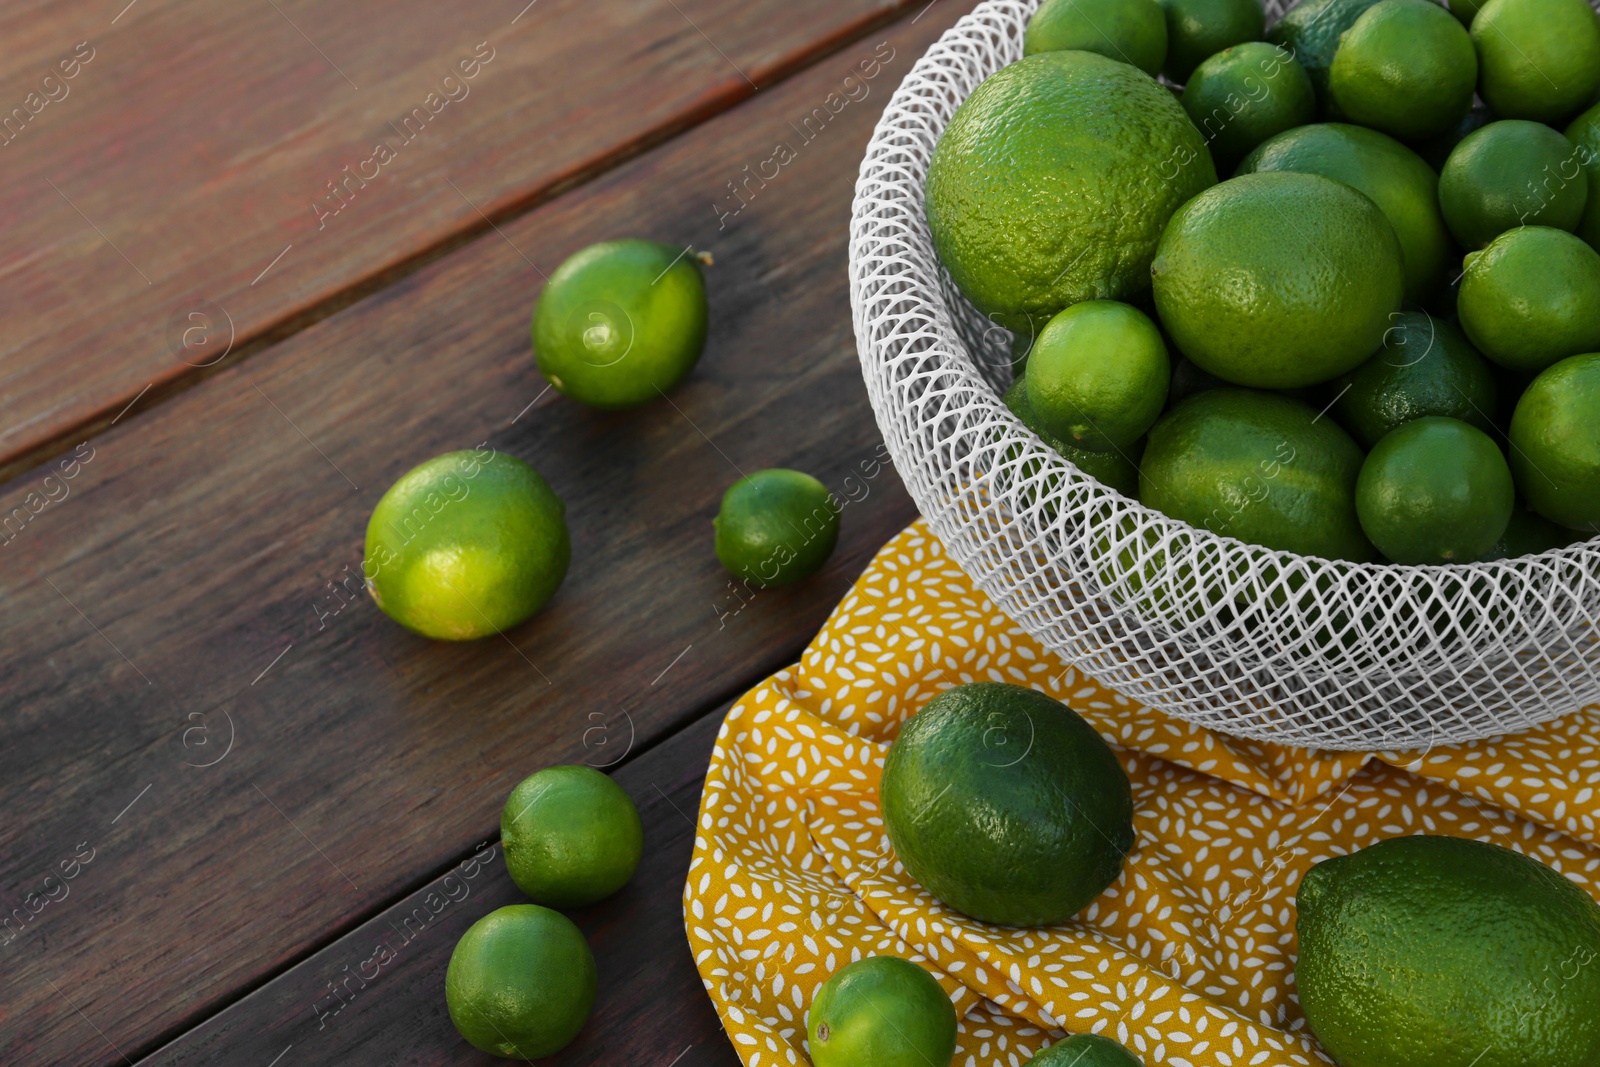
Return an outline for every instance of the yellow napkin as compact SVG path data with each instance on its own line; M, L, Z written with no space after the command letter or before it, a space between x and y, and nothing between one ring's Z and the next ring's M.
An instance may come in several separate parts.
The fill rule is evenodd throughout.
M1534 856L1594 894L1600 891L1600 710L1592 708L1528 733L1417 754L1322 753L1230 738L1174 720L1104 688L1045 651L978 591L919 520L885 546L795 665L762 682L733 706L721 730L707 775L684 902L687 934L701 977L746 1067L805 1063L805 1016L816 990L838 967L869 954L896 954L925 965L951 994L963 1018L955 1064L1016 1066L1067 1032L1097 1032L1125 1043L1146 1065L1229 1067L1324 1063L1293 995L1295 886L1312 863L1398 835L1434 832L1494 842ZM883 757L902 720L944 688L981 679L1031 686L1065 701L1111 741L1133 784L1137 843L1119 880L1072 922L1036 930L996 927L969 920L937 903L904 873L883 832L875 796Z

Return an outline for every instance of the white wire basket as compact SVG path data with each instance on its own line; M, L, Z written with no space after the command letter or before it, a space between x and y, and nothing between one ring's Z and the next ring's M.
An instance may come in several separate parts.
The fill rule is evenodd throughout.
M1083 474L1021 424L999 399L1011 376L1010 335L980 315L953 285L935 254L924 212L924 184L934 146L956 108L983 79L1022 56L1023 27L1040 0L988 0L962 19L920 59L888 103L861 166L851 224L850 277L856 337L870 400L898 473L944 547L997 606L1062 658L1122 693L1183 720L1242 737L1327 750L1409 750L1463 742L1528 728L1600 702L1600 539L1512 560L1453 566L1353 564L1269 550L1172 520ZM1269 0L1269 18L1285 6Z

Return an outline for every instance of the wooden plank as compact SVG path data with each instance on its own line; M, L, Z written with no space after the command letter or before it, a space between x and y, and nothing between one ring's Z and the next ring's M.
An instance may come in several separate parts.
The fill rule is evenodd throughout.
M453 1030L444 1001L444 976L454 944L474 921L498 907L528 902L507 876L497 843L487 843L424 887L141 1062L141 1067L179 1067L218 1063L267 1065L280 1056L278 1067L319 1063L444 1065L504 1063L474 1050ZM693 845L695 816L712 743L726 710L724 706L622 768L615 776L638 804L645 829L646 852L634 879L612 899L570 914L587 935L600 976L594 1014L574 1044L541 1065L655 1064L659 1067L737 1067L738 1061L704 991L684 935L681 895Z
M584 759L598 763L658 736L793 658L878 547L914 514L882 452L860 380L846 296L846 223L861 152L893 83L971 0L963 0L859 45L456 253L92 443L67 473L28 475L0 492L0 517L56 494L2 548L0 770L0 918L25 902L47 900L3 951L0 1063L113 1063L145 1053L415 888L492 831L501 798L532 764ZM431 643L406 634L357 595L345 606L333 587L358 567L362 529L382 489L421 458L485 441L538 466L568 502L575 560L563 591L538 618L498 639L464 645ZM528 352L527 321L541 273L523 254L555 262L593 239L634 233L711 250L712 334L703 364L668 400L627 414L595 414L543 389ZM815 578L786 589L739 597L712 554L710 522L722 490L741 472L778 464L812 471L847 501L839 552ZM727 185L770 158L784 141L794 156L732 216ZM68 883L51 874L80 851L94 850Z
M469 8L423 0L236 4L227 0L66 0L60 3L15 5L0 17L0 148L7 178L0 192L0 477L8 477L109 424L138 398L128 419L175 391L308 324L559 191L722 110L901 11L913 0L840 0L804 7L773 0L512 0Z

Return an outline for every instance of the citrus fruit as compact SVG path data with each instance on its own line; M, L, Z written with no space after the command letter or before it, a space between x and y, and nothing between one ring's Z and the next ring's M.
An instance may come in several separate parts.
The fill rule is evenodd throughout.
M1489 552L1505 532L1516 496L1509 467L1495 442L1482 431L1458 419L1426 415L1391 431L1373 447L1361 468L1356 490L1356 506L1362 528L1379 551L1393 563L1428 564L1473 562Z
M1024 55L1063 50L1080 50L1092 52L1132 65L1153 76L1159 73L1166 56L1168 39L1165 16L1157 0L1044 0L1027 25L1024 36Z
M516 885L535 902L557 908L575 908L594 903L618 891L632 876L642 855L642 824L630 796L608 776L591 767L569 765L546 768L525 779L509 795L501 814L501 829L507 869Z
M1469 250L1481 249L1502 233L1521 225L1538 225L1573 231L1582 218L1588 195L1587 183L1579 176L1572 143L1556 131L1540 123L1518 120L1503 120L1489 124L1464 138L1452 151L1439 177L1439 200L1446 222L1460 244Z
M1464 117L1442 134L1414 145L1416 153L1436 172L1442 169L1452 151L1465 137L1493 121L1492 113L1480 104L1475 104Z
M1330 412L1361 446L1369 449L1393 429L1429 414L1458 419L1486 432L1492 430L1498 391L1490 366L1453 324L1423 312L1401 312L1385 335L1383 347L1359 368L1332 384L1338 395Z
M1490 359L1508 368L1536 373L1570 355L1600 350L1600 253L1570 233L1539 225L1513 229L1495 239L1486 250L1468 256L1458 299L1459 320L1469 339Z
M1237 170L1240 175L1259 172L1288 171L1320 175L1349 185L1375 202L1393 229L1401 247L1405 278L1404 296L1417 303L1435 294L1444 285L1447 263L1455 252L1438 203L1438 176L1415 152L1379 131L1342 123L1326 123L1297 127L1268 140L1248 155Z
M1066 705L1036 690L1000 683L981 682L955 686L933 698L905 722L886 756L879 790L885 828L898 858L912 877L945 905L981 921L1020 927L1061 922L1081 911L1119 876L1124 858L1134 844L1131 787L1121 764L1096 731Z
M841 508L830 492L816 478L795 470L777 468L758 471L735 482L723 495L718 515L714 518L715 550L720 562L730 573L760 587L769 588L793 584L821 568L837 544Z
M1480 561L1507 559L1536 554L1566 546L1575 539L1572 531L1528 510L1519 504L1513 510L1505 532L1488 553L1480 557Z
M629 238L595 244L572 255L551 275L537 302L532 325L532 340L539 370L557 390L591 407L621 410L648 402L680 382L698 361L706 338L708 310L699 257L676 246Z
M1600 98L1600 21L1586 0L1488 0L1473 20L1470 33L1479 55L1481 96L1496 116L1508 119L1526 119L1553 124L1564 123Z
M1372 559L1373 550L1360 529L1355 507L1355 487L1362 461L1362 451L1338 425L1302 402L1270 393L1227 388L1196 393L1162 418L1151 431L1141 465L1141 501L1171 517L1249 543L1287 552L1360 562Z
M1467 31L1444 8L1414 0L1382 0L1362 14L1342 36L1329 71L1329 92L1339 112L1348 120L1408 140L1421 140L1444 133L1470 111L1477 80L1477 55Z
M1563 163L1561 177L1568 177L1571 172L1571 162L1575 162L1582 167L1588 189L1584 213L1575 232L1592 246L1600 250L1600 103L1580 115L1567 129L1565 134L1575 149L1572 157Z
M1032 1067L1142 1067L1141 1062L1125 1047L1109 1038L1093 1034L1078 1034L1066 1038L1053 1044L1029 1061Z
M1143 445L1138 443L1123 451L1091 452L1066 443L1048 432L1035 414L1029 402L1024 381L1019 378L1004 394L1003 401L1011 412L1046 444L1083 473L1129 497L1136 497L1138 492L1137 455ZM1037 474L1038 464L1025 465L1019 477L1025 481ZM1057 487L1050 483L1045 491L1052 491Z
M1231 172L1237 163L1261 142L1288 129L1310 122L1315 110L1315 99L1307 75L1293 57L1279 47L1263 42L1248 42L1225 49L1207 58L1193 71L1180 100L1197 128L1206 136L1219 172Z
M1527 389L1516 406L1509 434L1511 445L1510 460L1517 484L1532 510L1568 528L1586 533L1600 532L1600 353L1587 353L1565 359L1541 373Z
M513 905L497 909L474 923L457 943L450 958L445 981L446 1000L452 1022L463 1037L479 1050L503 1057L529 1060L553 1054L570 1043L589 1017L596 991L596 971L592 954L579 929L561 913L536 905Z
M1214 166L1201 137L1174 96L1138 69L1086 51L1038 53L1004 68L983 82L959 107L934 150L927 183L927 213L933 243L955 282L981 312L1014 332L1032 335L1065 306L1087 299L1127 299L1149 288L1149 263L1169 217L1184 201L1216 181Z
M554 595L565 576L571 555L563 502L533 467L514 457L490 450L450 452L418 465L393 484L376 505L367 528L363 568L369 592L383 612L412 631L431 638L463 641L497 633L526 620Z
M1170 377L1170 361L1160 332L1148 316L1128 305L1110 301L1088 301L1070 306L1051 319L1034 343L1025 377L1029 406L1041 424L1054 436L1084 450L1096 452L1124 452L1146 432L1163 410Z
M818 990L809 1009L806 1024L809 1056L814 1067L948 1067L954 1056L958 1020L953 1004L935 979L921 967L895 956L870 956L851 963L835 972Z
M1298 959L1295 976L1301 1007L1318 1041L1341 1067L1584 1067L1600 1061L1600 965L1600 906L1575 884L1536 861L1499 846L1450 837L1410 836L1389 839L1357 852L1318 863L1300 881L1297 898Z
M1358 366L1380 346L1391 313L1400 307L1404 282L1401 246L1377 204L1351 187L1317 175L1284 171L1246 174L1216 186L1193 198L1175 214L1162 237L1152 267L1155 299L1162 321L1183 353L1205 370L1236 384L1270 388L1290 388L1323 382Z
M1160 0L1166 18L1168 45L1163 73L1176 84L1184 84L1202 61L1226 48L1249 41L1259 40L1264 33L1265 13L1263 0Z
M1381 0L1304 0L1289 9L1267 33L1267 40L1290 51L1305 69L1311 81L1324 114L1335 118L1336 112L1330 113L1329 73L1342 35L1370 8Z

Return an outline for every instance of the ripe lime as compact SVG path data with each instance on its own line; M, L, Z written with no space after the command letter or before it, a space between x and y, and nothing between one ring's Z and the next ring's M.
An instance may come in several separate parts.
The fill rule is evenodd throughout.
M405 627L432 639L467 640L497 633L526 620L554 595L565 576L571 555L563 502L537 472L525 462L504 453L463 451L442 455L417 466L393 484L375 507L366 532L364 571L369 592L382 610Z
M574 254L559 266L540 295L533 318L532 338L539 370L557 390L585 404L602 409L629 408L648 402L683 380L699 359L706 337L708 308L698 257L675 246L629 238L595 244Z
M1428 564L1473 562L1489 552L1504 533L1511 517L1515 495L1511 473L1499 448L1486 433L1457 419L1426 415L1394 430L1375 445L1362 466L1356 490L1356 508L1363 529L1375 546L1393 563Z
M1589 534L1600 532L1600 353L1587 353L1565 359L1541 373L1523 394L1516 407L1510 428L1511 462L1517 485L1534 511L1566 527Z
M1574 146L1555 130L1534 121L1506 120L1491 123L1464 138L1452 151L1439 178L1439 199L1446 221L1459 243L1469 250L1481 249L1502 233L1525 224L1547 226L1572 231L1582 218L1589 193L1574 156Z
M1134 844L1131 787L1119 761L1096 731L1067 706L1036 690L1006 684L983 682L955 686L933 698L905 723L885 758L879 794L885 828L896 854L912 877L947 906L981 921L1022 927L1066 921L1089 904L1119 876L1124 858Z
M725 493L714 522L716 554L725 569L757 586L768 588L791 584L811 575L825 563L836 545L840 523L840 505L818 480L802 472L780 468L759 471L734 483Z
M588 1019L597 989L594 959L579 929L561 913L535 905L513 905L497 909L474 923L455 945L447 970L445 987L448 1010L456 1029L474 1047L497 1056L530 1060L550 1055L569 1044Z
M1124 1046L1106 1037L1092 1034L1080 1034L1068 1037L1050 1046L1030 1061L1031 1067L1142 1067L1141 1062Z
M1470 36L1457 20L1439 6L1414 0L1383 0L1366 11L1342 36L1329 73L1329 91L1337 108L1349 121L1374 128L1404 140L1421 140L1444 133L1470 111L1477 80L1477 56Z
M1401 312L1385 335L1384 345L1370 360L1331 385L1339 396L1330 412L1358 443L1369 450L1389 432L1406 423L1431 414L1458 419L1486 432L1493 430L1498 391L1491 367L1454 325L1424 312Z
M1054 317L1037 338L1029 358L1025 381L1030 409L1050 434L1087 451L1125 453L1155 422L1163 408L1170 379L1170 361L1160 331L1145 314L1128 305L1110 301L1088 301L1071 306Z
M1480 94L1496 116L1507 119L1526 119L1553 124L1564 123L1600 98L1600 19L1585 0L1488 0L1473 20L1469 33L1478 51L1480 67Z
M501 829L507 869L516 885L537 903L556 908L575 908L594 903L618 891L632 876L642 855L642 824L631 798L608 776L588 766L554 766L530 775L511 792L502 810Z
M872 956L850 963L833 974L818 991L807 1014L808 1049L813 1067L948 1067L954 1055L958 1020L953 1004L935 979L919 966L894 956Z
M1469 255L1458 299L1460 322L1467 335L1486 357L1508 368L1536 373L1568 356L1600 349L1600 254L1574 235L1548 227L1528 226L1503 233L1482 252Z
M1484 562L1536 554L1566 546L1576 540L1574 532L1518 505L1514 508L1505 532L1489 552L1479 559Z
M1027 25L1024 37L1024 55L1053 51L1078 50L1093 52L1134 66L1153 76L1159 73L1166 56L1168 44L1166 20L1158 0L1044 0Z
M1578 117L1566 130L1566 136L1575 148L1571 161L1563 164L1566 175L1570 175L1570 162L1581 165L1585 173L1588 192L1583 216L1575 232L1592 246L1600 250L1600 103Z
M1203 141L1174 96L1136 68L1086 51L1038 53L1004 68L981 84L959 107L934 150L927 183L927 214L933 242L952 278L980 311L1014 332L1031 336L1064 307L1088 299L1128 299L1149 289L1149 263L1169 217L1184 201L1216 181L1214 166Z
M1324 382L1361 364L1380 346L1390 315L1400 307L1404 282L1401 247L1390 224L1373 201L1345 184L1312 174L1269 172L1243 175L1210 189L1184 204L1168 225L1152 265L1155 299L1162 321L1183 353L1209 372L1237 384L1271 388L1290 388Z
M1308 78L1296 59L1280 48L1263 42L1248 42L1225 49L1205 60L1193 71L1180 100L1197 128L1206 136L1220 173L1230 173L1241 159L1267 138L1312 121L1316 101Z
M1046 444L1085 474L1129 497L1137 497L1138 488L1137 456L1143 445L1138 442L1125 451L1092 452L1079 448L1060 440L1046 430L1029 403L1024 380L1018 379L1004 394L1003 401L1011 412ZM1024 468L1020 475L1023 480L1031 479L1038 471L1035 466ZM1053 492L1057 485L1051 483L1042 488L1045 493ZM1026 496L1031 500L1039 490L1030 490Z
M1265 13L1263 0L1160 0L1166 17L1168 36L1167 58L1162 72L1175 83L1183 84L1206 58L1232 46L1261 39L1264 31Z
M1329 73L1342 36L1370 8L1381 0L1305 0L1291 7L1267 34L1267 39L1291 52L1307 71L1324 113L1329 117L1336 117L1336 112L1330 113Z

